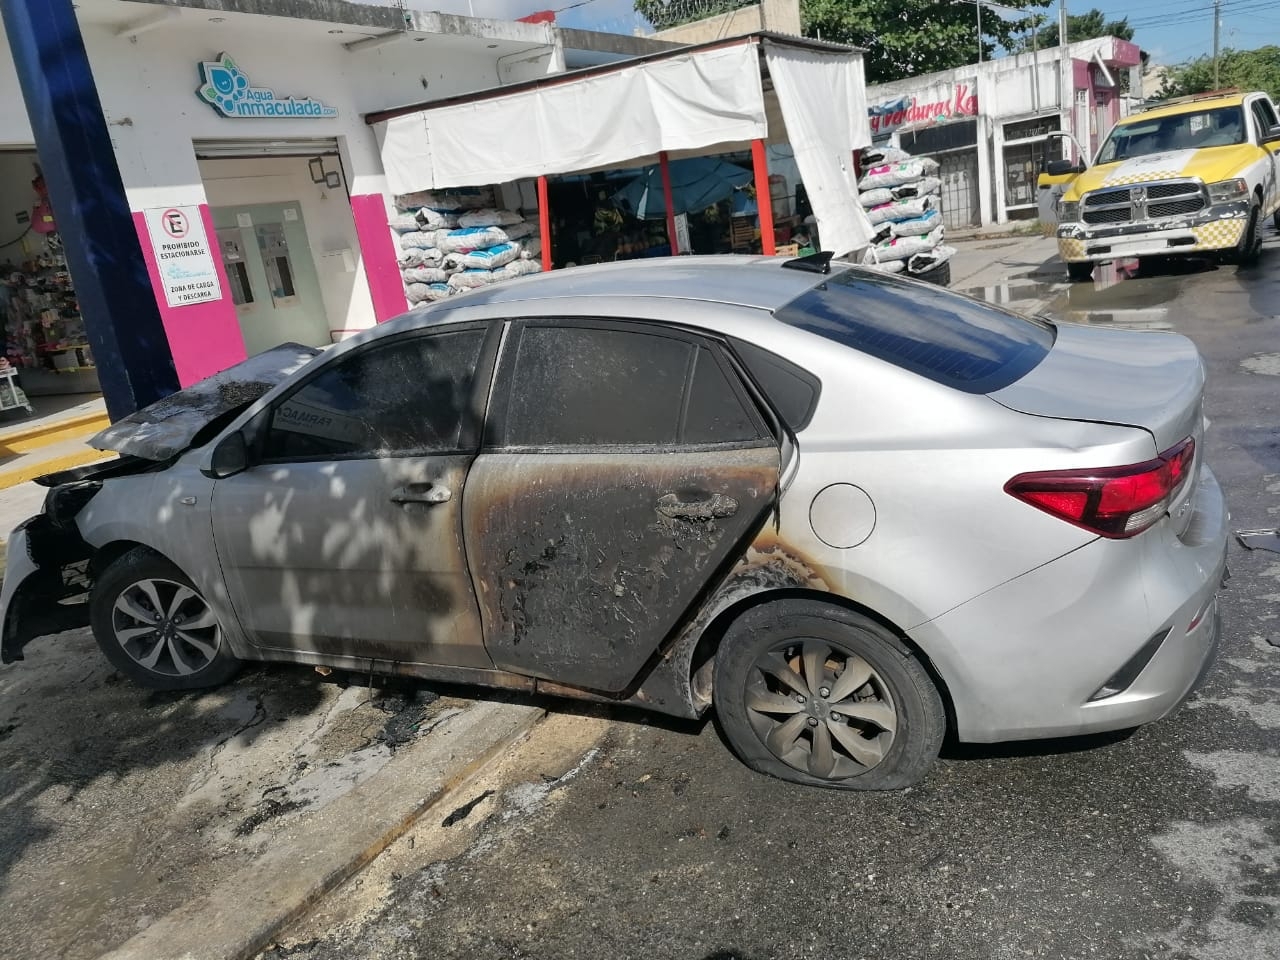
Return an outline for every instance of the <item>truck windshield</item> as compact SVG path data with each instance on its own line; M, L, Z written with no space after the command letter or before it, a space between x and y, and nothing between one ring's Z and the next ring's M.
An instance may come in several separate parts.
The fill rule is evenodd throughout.
M1097 163L1104 164L1161 152L1240 144L1246 141L1248 135L1241 106L1228 106L1183 113L1148 119L1138 117L1118 125L1111 132L1099 153Z

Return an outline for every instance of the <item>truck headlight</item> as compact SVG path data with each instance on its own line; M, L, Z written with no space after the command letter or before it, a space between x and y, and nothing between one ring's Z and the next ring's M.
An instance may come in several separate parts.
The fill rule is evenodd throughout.
M1249 186L1245 180L1238 178L1209 184L1208 189L1211 201L1215 203L1221 203L1242 200L1249 196Z
M1079 201L1061 201L1059 205L1059 218L1060 222L1076 222L1079 218L1079 209L1080 205Z

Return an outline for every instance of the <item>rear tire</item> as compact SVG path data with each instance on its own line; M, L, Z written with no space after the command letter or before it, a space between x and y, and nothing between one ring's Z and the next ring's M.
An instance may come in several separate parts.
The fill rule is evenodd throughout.
M1085 282L1092 279L1094 264L1088 261L1082 262L1066 262L1068 277L1071 282Z
M189 578L178 567L149 549L137 547L114 562L97 578L91 597L91 624L96 639L105 656L118 671L136 683L149 689L173 691L218 686L232 677L242 664L231 652L215 614Z
M757 771L800 784L856 790L899 790L922 780L936 759L946 730L945 710L937 688L917 657L894 633L871 619L831 603L785 599L753 608L734 621L725 635L715 659L713 698L723 732L741 761Z

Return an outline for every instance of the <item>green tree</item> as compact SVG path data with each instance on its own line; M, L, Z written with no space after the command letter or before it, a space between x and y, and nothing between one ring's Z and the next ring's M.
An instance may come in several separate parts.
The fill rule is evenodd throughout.
M1219 79L1216 86L1220 88L1235 87L1245 91L1265 91L1275 98L1280 97L1280 46L1268 45L1251 50L1226 49L1220 53L1218 68ZM1215 89L1213 56L1206 55L1170 68L1165 75L1159 97L1164 98L1186 96Z
M1095 8L1079 15L1068 14L1068 43L1110 36L1130 41L1134 38L1134 30L1129 24L1126 17L1115 20L1107 20L1103 12ZM1059 25L1057 19L1041 17L1035 43L1041 49L1059 45ZM1016 47L1019 51L1031 50L1033 45L1029 22L1023 28L1029 32Z
M864 47L867 82L878 83L967 65L978 60L977 17L973 3L948 0L800 0L804 35ZM989 59L998 47L1011 50L1020 32L1021 24L1003 19L995 10L985 10L982 17L982 59ZM1046 7L1052 0L1000 0L1001 6L1032 10Z

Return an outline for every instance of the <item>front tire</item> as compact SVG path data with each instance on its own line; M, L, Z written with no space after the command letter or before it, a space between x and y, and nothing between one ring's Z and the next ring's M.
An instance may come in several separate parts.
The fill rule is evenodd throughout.
M1071 282L1085 282L1091 280L1094 268L1094 263L1087 261L1081 262L1066 262L1068 277Z
M936 759L946 730L945 712L938 690L915 654L891 631L867 617L830 603L784 600L751 609L730 626L715 657L713 698L722 729L738 757L756 771L801 784L860 790L899 790L922 780Z
M95 638L107 659L121 673L141 686L157 690L185 690L217 686L234 676L241 663L230 651L215 613L189 579L177 566L147 548L136 548L112 563L97 579L91 597L91 624Z
M1252 204L1246 228L1239 245L1229 258L1230 262L1243 266L1251 265L1257 261L1263 242L1261 224L1262 215L1260 203L1255 199Z

